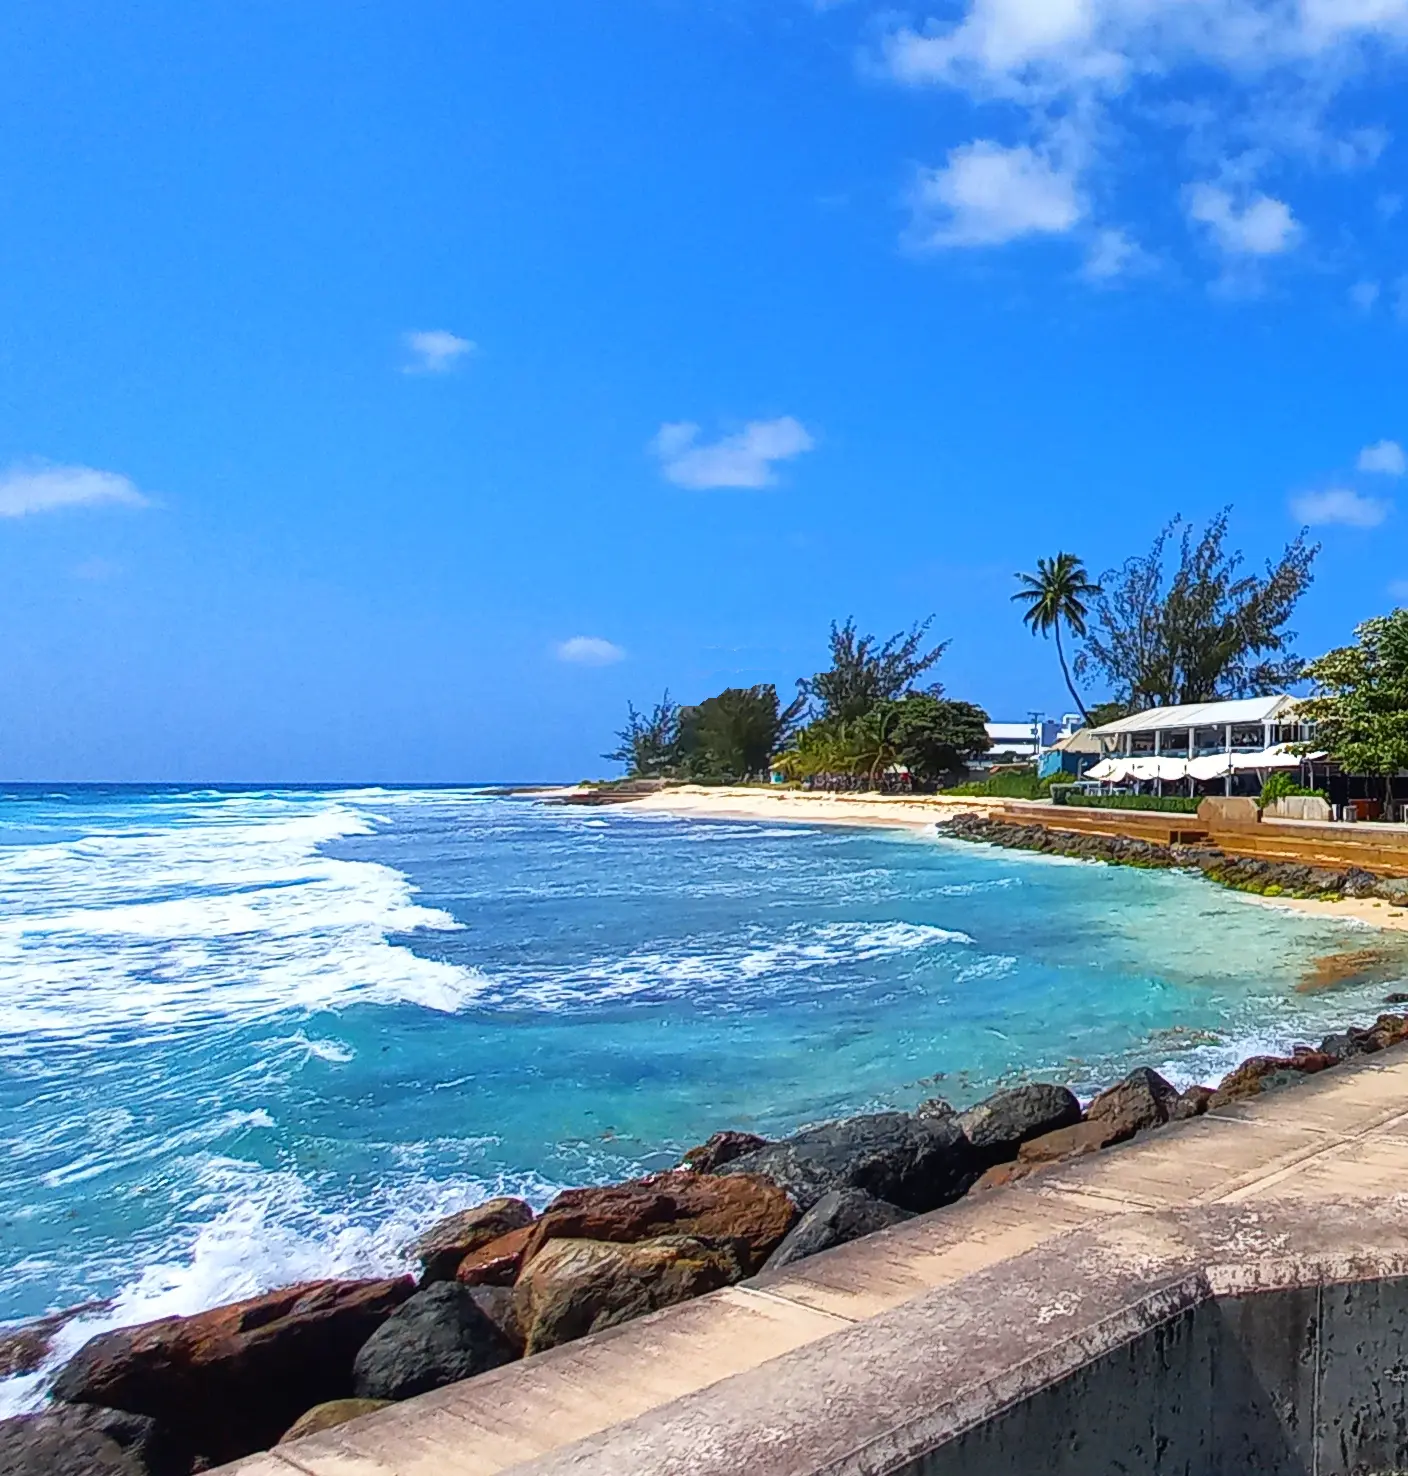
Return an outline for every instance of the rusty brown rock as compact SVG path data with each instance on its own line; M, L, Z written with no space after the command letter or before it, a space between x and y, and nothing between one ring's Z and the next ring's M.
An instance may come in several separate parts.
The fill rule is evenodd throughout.
M1172 1109L1170 1116L1170 1121L1181 1121L1204 1115L1214 1094L1213 1089L1201 1084L1196 1084L1187 1088L1178 1098Z
M472 1286L513 1286L522 1265L524 1252L535 1227L528 1225L497 1238L468 1253L458 1266L455 1279L464 1284Z
M1368 1035L1373 1042L1373 1049L1383 1049L1398 1045L1408 1039L1408 1020L1401 1016L1389 1014L1384 1014L1379 1016L1375 1023L1368 1031Z
M455 1214L436 1223L413 1243L411 1252L423 1267L422 1280L425 1284L454 1279L459 1266L471 1252L502 1236L531 1224L535 1216L532 1208L521 1199L501 1196Z
M682 1157L679 1167L701 1173L710 1173L745 1154L767 1146L768 1140L750 1133L727 1130L713 1134L704 1144L688 1149Z
M796 1211L785 1192L768 1179L742 1173L719 1176L675 1170L613 1186L566 1191L552 1202L533 1226L523 1254L523 1266L528 1267L549 1241L563 1239L634 1243L669 1235L727 1239L737 1244L747 1271L756 1270L779 1244L796 1218Z
M108 1310L112 1305L111 1300L96 1300L50 1314L0 1334L0 1379L35 1372L47 1356L54 1338L67 1324L78 1317Z
M152 1417L200 1457L212 1463L230 1461L272 1445L300 1415L314 1406L351 1395L353 1359L363 1343L415 1289L411 1277L392 1280L308 1282L189 1317L175 1317L103 1334L88 1342L62 1370L53 1390L56 1399L123 1410Z
M1335 1057L1316 1050L1299 1050L1291 1057L1256 1056L1246 1060L1224 1078L1207 1102L1208 1109L1214 1109L1259 1094L1268 1088L1287 1084L1298 1077L1318 1072L1338 1064Z
M690 1236L669 1236L628 1244L568 1238L554 1239L526 1265L515 1290L530 1355L739 1281L746 1272L733 1244Z
M1100 1093L1094 1098L1086 1112L1086 1121L1099 1123L1108 1129L1107 1143L1125 1141L1141 1131L1160 1126L1168 1121L1179 1094L1176 1088L1156 1072L1145 1066L1131 1072L1120 1082Z
M1016 1161L1011 1161L994 1165L984 1172L974 1184L970 1192L977 1193L1000 1188L1020 1181L1037 1170L1038 1165Z
M1018 1156L1018 1163L1033 1166L1051 1163L1095 1152L1118 1140L1119 1129L1115 1124L1098 1121L1087 1121L1054 1131L1029 1140L1021 1145Z

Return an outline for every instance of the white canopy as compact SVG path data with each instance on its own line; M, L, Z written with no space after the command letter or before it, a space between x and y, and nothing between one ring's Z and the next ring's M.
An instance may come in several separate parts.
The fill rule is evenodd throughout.
M1164 756L1115 757L1103 760L1086 772L1085 778L1102 782L1146 782L1157 780L1177 782L1191 778L1204 783L1235 773L1298 769L1305 761L1324 759L1324 754L1302 755L1292 752L1287 745L1278 745L1265 750L1248 753L1218 753L1188 760Z

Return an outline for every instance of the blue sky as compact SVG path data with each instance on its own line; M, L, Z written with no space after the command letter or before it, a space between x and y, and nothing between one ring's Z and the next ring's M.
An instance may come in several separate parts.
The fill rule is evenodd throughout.
M1068 547L1097 571L1143 548L1175 512L1201 519L1232 502L1235 541L1261 561L1310 520L1325 549L1297 623L1309 655L1408 591L1402 518L1408 330L1408 0L951 0L905 13L864 0L562 0L539 15L501 4L55 4L0 10L7 85L0 92L0 776L14 780L455 780L596 774L626 705L815 671L833 617L884 633L933 612L948 690L1007 718L1068 707L1051 648L1025 634L1009 601L1013 572Z

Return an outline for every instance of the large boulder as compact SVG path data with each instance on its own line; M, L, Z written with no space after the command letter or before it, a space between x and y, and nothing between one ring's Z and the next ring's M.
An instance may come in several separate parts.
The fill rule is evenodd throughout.
M970 1143L980 1164L986 1166L1014 1158L1023 1142L1075 1124L1082 1119L1079 1100L1066 1087L1045 1083L1034 1083L994 1094L958 1116L956 1122Z
M691 1236L668 1236L631 1244L573 1239L554 1239L526 1265L515 1290L529 1355L739 1281L746 1269L732 1243Z
M353 1387L357 1399L401 1400L471 1377L514 1360L518 1352L477 1303L471 1288L454 1282L437 1282L417 1293L395 1310L368 1339L357 1354L353 1366Z
M534 1225L527 1225L491 1241L469 1252L461 1261L456 1272L456 1279L463 1284L473 1286L512 1286L516 1280L522 1264L524 1251L534 1231Z
M279 1443L282 1444L326 1431L390 1406L391 1401L378 1399L348 1398L317 1405L302 1416L285 1432Z
M776 1270L825 1250L851 1241L912 1218L911 1213L854 1188L830 1190L807 1211L765 1263L764 1271Z
M734 1172L745 1159L739 1158L718 1175L676 1170L610 1186L565 1191L554 1200L535 1223L522 1255L526 1268L551 1240L566 1239L632 1243L668 1235L728 1239L738 1245L747 1270L759 1267L791 1227L796 1214L786 1195L768 1178Z
M780 1186L804 1213L832 1189L855 1188L912 1212L926 1212L961 1197L975 1176L969 1144L953 1117L921 1118L906 1113L892 1112L841 1120L810 1129L727 1164L720 1174L761 1176Z
M1298 1049L1291 1057L1256 1056L1248 1059L1224 1077L1207 1101L1208 1109L1215 1109L1259 1094L1268 1089L1295 1083L1309 1075L1339 1064L1336 1057L1318 1051Z
M521 1199L500 1196L440 1220L417 1239L410 1248L412 1255L421 1263L423 1284L453 1279L459 1266L469 1253L510 1232L520 1229L534 1221L534 1211Z
M747 1153L766 1146L768 1140L754 1134L729 1130L714 1133L704 1144L688 1149L682 1157L679 1167L692 1170L699 1173L712 1173L727 1163Z
M1025 1141L1018 1151L1018 1164L1033 1167L1057 1162L1095 1152L1119 1140L1118 1130L1109 1123L1098 1121L1083 1121Z
M57 1404L42 1413L0 1421L0 1473L4 1476L188 1476L192 1459L171 1436L149 1417L97 1406Z
M62 1370L53 1390L56 1399L150 1415L197 1455L217 1465L268 1447L303 1413L317 1404L352 1395L352 1362L363 1343L415 1289L411 1278L389 1280L305 1283L189 1317L175 1317L103 1334L89 1341Z
M1084 1114L1088 1122L1100 1124L1108 1130L1105 1143L1117 1143L1132 1137L1138 1132L1163 1125L1169 1120L1179 1097L1178 1089L1151 1068L1141 1067L1131 1072L1120 1082L1097 1095Z

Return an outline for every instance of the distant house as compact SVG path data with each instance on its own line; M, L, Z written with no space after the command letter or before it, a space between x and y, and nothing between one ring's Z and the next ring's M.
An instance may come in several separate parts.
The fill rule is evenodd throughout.
M1104 756L1103 745L1092 729L1082 727L1057 738L1050 748L1043 752L1038 764L1038 776L1044 779L1063 774L1075 779L1081 777Z
M1014 763L1031 763L1040 759L1046 751L1079 728L1079 715L1067 714L1059 721L1040 717L1024 722L989 722L985 725L992 747L977 763L983 765Z

